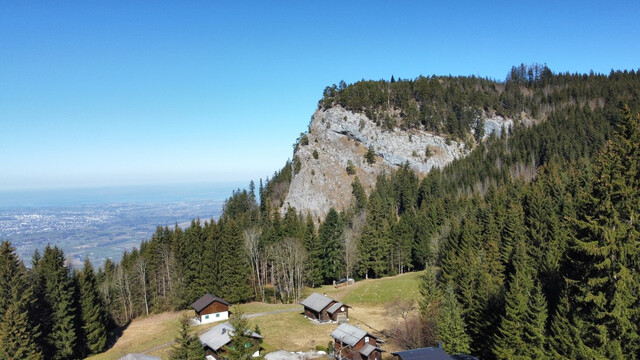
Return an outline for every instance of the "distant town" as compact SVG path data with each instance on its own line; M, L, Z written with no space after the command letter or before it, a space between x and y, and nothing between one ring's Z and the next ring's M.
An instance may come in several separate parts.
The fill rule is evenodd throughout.
M198 201L154 204L106 204L6 209L0 210L0 239L10 240L15 246L20 257L29 265L29 260L36 249L42 250L48 243L56 245L65 251L72 265L80 265L86 256L98 267L108 258L119 260L124 250L130 250L139 245L141 241L150 238L158 226L187 226L193 218L205 220L219 217L223 204L223 200L200 200Z

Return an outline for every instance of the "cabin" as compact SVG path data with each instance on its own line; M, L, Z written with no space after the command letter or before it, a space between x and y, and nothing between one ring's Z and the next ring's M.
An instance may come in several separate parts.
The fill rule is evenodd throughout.
M334 341L334 355L337 360L381 360L383 350L377 346L383 341L358 327L343 323L330 334Z
M205 356L207 360L220 360L223 356L225 351L224 347L231 342L231 336L235 330L233 326L228 322L215 326L203 334L199 336L201 342L205 351ZM262 336L252 331L247 330L247 334L252 338L251 343L245 344L247 347L256 346L257 350L253 355L254 358L260 356L260 343L263 338Z
M442 343L438 343L437 347L431 347L400 351L391 353L395 356L395 360L478 360L477 358L470 355L462 354L449 355L443 350Z
M229 308L230 304L224 300L211 294L206 294L197 300L191 305L195 312L195 320L200 324L210 323L216 321L227 320L229 317Z
M334 321L343 322L348 320L348 309L351 307L319 293L314 293L301 302L304 308L304 315L310 319L322 322Z

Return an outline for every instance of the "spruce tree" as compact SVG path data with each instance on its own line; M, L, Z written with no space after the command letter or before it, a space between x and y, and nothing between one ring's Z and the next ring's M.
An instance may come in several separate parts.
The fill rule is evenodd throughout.
M39 327L32 319L35 300L28 278L26 269L15 252L15 248L7 241L3 241L0 245L0 359L42 359L43 355L37 343Z
M205 356L203 346L198 337L191 332L190 319L186 314L180 319L180 327L179 332L175 340L175 344L169 355L170 360L202 360Z
M64 254L60 248L47 246L42 256L34 270L41 284L43 293L36 295L42 298L47 313L37 316L44 316L48 321L42 322L49 328L43 328L45 353L55 359L68 359L73 358L77 355L78 345L78 337L76 325L78 321L76 316L75 287L72 281L69 269L65 264Z
M108 320L105 307L99 294L95 274L91 263L87 257L84 262L84 266L78 275L78 280L80 291L80 303L82 323L84 350L85 354L93 354L101 352L105 349L107 341L107 332Z
M261 357L253 357L254 353L260 349L260 341L258 341L251 336L250 337L251 331L248 321L243 312L238 309L235 309L229 323L234 329L230 335L230 343L225 346L226 352L223 357L224 360L244 360L261 359Z
M322 254L322 259L323 279L326 284L334 280L339 280L344 273L343 256L342 240L343 230L342 221L339 214L335 209L331 208L328 213L323 224L319 225L318 236L323 249Z
M220 288L220 296L231 303L241 302L250 299L252 293L249 281L251 273L251 271L244 248L242 235L237 223L233 220L227 220L218 224L222 226L221 241L220 271L218 275L218 280Z
M440 309L438 315L437 329L438 337L442 343L444 350L448 353L463 353L468 354L470 351L470 345L471 339L467 334L462 316L462 308L456 297L453 285L448 285L445 291L440 305Z
M581 334L584 344L600 357L612 359L637 359L640 353L640 279L638 275L640 268L640 116L633 116L627 108L618 124L619 128L614 137L600 154L595 163L595 180L591 189L584 189L579 195L580 213L572 221L575 226L575 237L571 247L570 256L574 271L570 276L570 295L575 303L576 315L584 324Z
M509 288L505 297L505 310L501 320L499 328L494 340L493 351L497 359L544 359L546 353L544 348L546 311L546 302L541 293L539 284L535 282L533 269L524 242L520 240L515 246L513 258L513 265L514 271L509 282Z

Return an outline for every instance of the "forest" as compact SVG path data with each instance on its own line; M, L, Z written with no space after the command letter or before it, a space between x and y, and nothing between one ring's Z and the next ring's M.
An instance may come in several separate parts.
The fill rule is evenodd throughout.
M477 130L481 111L537 120L529 125L518 122L511 131L476 142L470 155L420 178L408 166L380 175L374 188L367 190L353 174L351 207L339 211L331 209L325 219L314 219L291 208L282 216L279 210L293 173L291 161L269 179L232 192L218 221L194 219L187 229L161 227L137 248L95 270L88 260L80 271L65 264L63 252L54 246L35 253L27 269L6 240L0 248L0 357L74 359L106 349L109 331L141 315L185 308L204 293L212 292L232 303L256 300L268 302L298 302L303 286L313 287L346 278L373 278L426 269L421 288L420 312L406 330L407 348L429 346L441 341L448 353L469 353L484 359L640 359L640 170L640 74L634 71L613 71L609 74L554 74L544 65L513 66L504 83L475 77L420 77L414 80L366 81L327 87L319 107L341 106L367 115L382 126L419 127L464 140Z

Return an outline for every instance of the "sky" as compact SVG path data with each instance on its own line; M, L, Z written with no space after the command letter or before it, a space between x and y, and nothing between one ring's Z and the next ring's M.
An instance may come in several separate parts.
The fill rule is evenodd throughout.
M265 179L281 168L292 155L294 141L307 128L325 87L343 80L349 83L364 79L414 78L420 75L473 75L502 80L514 64L546 63L553 72L609 73L611 69L640 69L640 1L445 1L127 1L4 1L0 9L0 192L13 190L238 181Z

